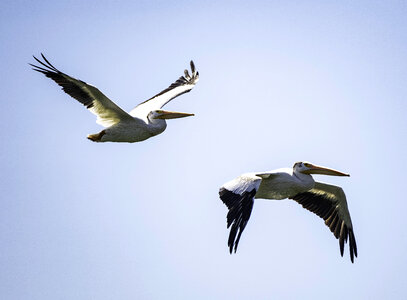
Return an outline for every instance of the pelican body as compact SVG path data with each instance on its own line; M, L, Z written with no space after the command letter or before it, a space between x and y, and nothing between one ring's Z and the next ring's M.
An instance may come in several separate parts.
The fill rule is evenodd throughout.
M229 210L227 217L227 228L231 227L228 242L230 253L234 250L236 252L241 235L250 217L254 202L254 199L269 199L274 200L293 199L307 209L324 219L326 224L339 241L341 255L343 256L344 250L344 243L349 240L349 248L351 261L354 262L354 257L357 257L357 248L351 220L347 205L346 197L341 187L318 182L315 182L311 174L319 174L335 176L348 176L350 175L335 170L323 167L317 166L307 162L296 162L292 169L285 168L267 172L260 172L246 173L224 184L219 191L220 198Z
M183 76L182 76L167 88L149 99L141 103L128 113L118 106L106 96L97 88L78 79L76 79L60 71L56 68L41 54L44 61L34 58L41 66L30 64L34 70L39 72L50 78L63 88L62 90L81 103L94 114L97 116L97 123L105 127L105 129L95 134L90 134L87 138L95 142L129 142L127 143L139 142L161 133L165 130L167 125L165 120L192 116L195 114L187 113L167 111L160 109L166 104L173 99L182 94L189 92L199 80L199 74L196 70L193 61L190 62L191 70L191 76L186 69Z
M165 111L157 110L149 113L147 117L147 121L145 121L140 118L134 117L128 120L123 120L107 128L96 134L89 134L87 138L95 142L126 142L130 143L143 141L149 138L164 132L167 126L165 119L186 117L189 116L193 116L193 114L171 112Z

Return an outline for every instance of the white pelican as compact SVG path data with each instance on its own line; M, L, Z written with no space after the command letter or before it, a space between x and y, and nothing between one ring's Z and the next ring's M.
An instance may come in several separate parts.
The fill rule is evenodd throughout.
M53 80L62 87L62 90L77 100L93 113L97 116L97 123L107 128L96 134L91 134L86 137L95 142L139 142L161 133L166 129L166 119L181 118L195 115L188 113L175 112L160 110L164 105L174 98L191 90L199 80L199 74L196 70L193 61L190 62L191 70L191 76L186 69L183 76L182 76L167 88L151 98L141 103L128 113L124 111L95 87L80 80L74 78L60 71L56 68L41 53L44 63L34 56L35 60L43 66L42 67L31 64L34 70L42 73Z
M350 256L352 263L357 255L357 248L350 215L348 210L346 198L342 188L336 186L318 182L315 182L310 174L320 174L338 176L348 176L350 175L335 170L317 166L307 162L296 162L292 169L287 168L274 170L269 172L253 173L246 173L224 184L219 191L220 198L229 210L227 217L227 227L231 227L228 241L228 245L231 253L234 245L235 253L237 248L241 235L250 217L255 198L281 200L287 198L295 200L305 208L321 217L339 241L341 257L343 256L344 248L344 243L349 239L349 246Z

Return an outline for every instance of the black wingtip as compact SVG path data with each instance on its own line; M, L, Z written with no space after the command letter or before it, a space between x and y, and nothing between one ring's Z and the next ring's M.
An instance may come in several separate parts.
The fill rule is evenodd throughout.
M193 77L197 78L199 74L198 73L195 66L194 62L191 60L190 63L191 68L192 76Z
M344 240L342 239L341 238L339 242L340 244L340 253L343 258L344 252Z
M185 69L184 71L184 75L186 79L186 80L190 80L191 79L191 75L190 77L188 70Z
M58 71L58 69L53 66L46 58L42 52L41 55L45 62L51 67L53 67L51 68L55 70L53 71Z
M350 257L353 264L354 260L354 257L357 257L357 249L355 237L353 231L354 230L349 230L349 245Z
M251 191L246 191L241 194L237 194L222 187L219 190L219 196L223 203L227 206L229 210L227 216L227 228L231 227L228 239L228 245L230 254L237 251L240 239L250 217L252 210L254 201L254 197L256 193L256 188Z
M237 195L230 191L225 188L221 187L219 190L219 196L222 201L229 209L233 206L234 206L236 202L238 199L238 195Z
M46 70L46 71L50 71L50 70L57 73L61 73L58 69L51 64L46 58L42 52L41 55L42 59L43 57L44 62L39 59L33 55L33 58L40 64L46 68ZM38 68L40 67L36 66L34 66ZM44 68L41 69L43 69L45 70Z

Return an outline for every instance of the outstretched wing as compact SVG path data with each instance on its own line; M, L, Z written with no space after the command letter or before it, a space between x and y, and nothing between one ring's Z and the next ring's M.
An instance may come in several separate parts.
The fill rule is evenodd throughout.
M192 59L190 63L191 69L191 76L187 70L184 71L184 76L182 76L167 88L149 99L141 103L129 112L130 115L141 119L146 119L148 114L152 111L161 109L164 105L173 99L179 96L192 90L195 85L199 79L199 74L196 70L195 66Z
M230 252L231 254L234 246L234 252L236 252L241 235L250 217L254 202L254 197L259 187L261 180L261 178L254 175L243 175L225 184L220 188L219 193L220 198L227 207L228 207L229 211L227 215L227 228L231 227L228 242Z
M105 127L111 126L123 120L135 120L130 115L119 107L95 87L75 78L71 77L55 68L45 57L41 52L41 55L44 61L42 61L33 56L34 58L41 66L30 64L33 68L33 70L37 71L52 79L60 86L61 86L63 91L84 105L88 109L97 116L97 123Z
M291 198L300 204L309 211L313 212L325 220L325 223L330 229L336 238L339 239L340 250L341 256L343 256L344 250L344 244L349 240L349 248L351 261L354 262L354 257L357 257L357 247L350 215L347 204L346 197L342 189L337 186L316 182L314 188L309 191L295 195Z

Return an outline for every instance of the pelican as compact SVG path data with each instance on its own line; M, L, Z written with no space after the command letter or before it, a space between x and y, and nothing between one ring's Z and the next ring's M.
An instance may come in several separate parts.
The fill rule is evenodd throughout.
M323 219L336 238L339 239L340 252L342 257L344 252L344 244L349 240L350 260L354 263L354 257L357 257L357 248L350 215L348 210L346 198L342 188L336 186L314 181L311 174L319 174L337 176L350 176L350 175L331 169L314 165L308 162L296 162L292 169L288 168L279 169L268 172L252 173L246 173L226 183L220 188L219 193L220 198L227 207L229 211L227 215L227 228L231 227L228 242L230 253L232 253L233 247L236 252L241 235L250 217L254 202L254 199L266 199L281 200L286 198L294 200L300 204L306 209L314 213Z
M166 123L165 119L171 119L192 116L195 114L167 111L160 109L171 100L180 95L189 92L199 80L199 74L196 70L193 61L190 62L191 70L191 76L186 69L183 76L182 76L167 88L149 99L141 103L128 113L123 110L106 96L97 88L78 79L76 79L60 71L49 62L41 52L42 61L33 56L34 58L41 66L30 64L34 70L42 73L56 82L62 89L66 93L81 103L94 114L97 116L97 123L107 128L96 134L89 134L87 138L95 142L129 142L127 143L139 142L161 133L166 129Z

